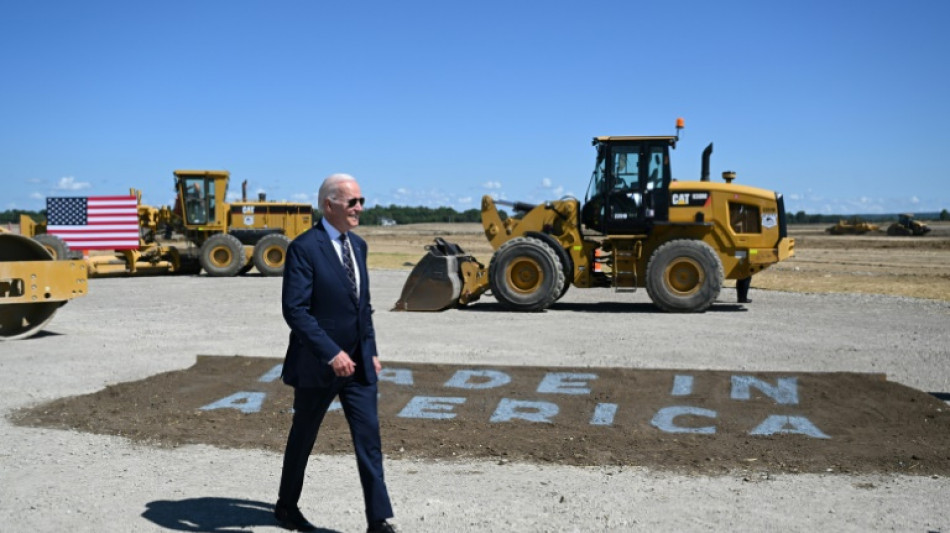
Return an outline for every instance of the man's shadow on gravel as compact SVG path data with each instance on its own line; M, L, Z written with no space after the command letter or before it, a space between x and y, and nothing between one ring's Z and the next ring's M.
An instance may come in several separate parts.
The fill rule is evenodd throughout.
M141 516L159 526L167 529L181 531L219 533L251 533L254 527L263 526L278 526L273 514L273 503L228 498L204 497L176 501L160 500L149 502ZM319 533L341 533L333 529L317 528Z

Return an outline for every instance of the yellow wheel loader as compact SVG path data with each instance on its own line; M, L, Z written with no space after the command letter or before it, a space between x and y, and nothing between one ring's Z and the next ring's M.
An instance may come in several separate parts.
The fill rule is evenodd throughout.
M578 288L611 287L618 291L645 288L656 306L667 312L702 312L715 303L725 279L744 279L794 254L794 240L788 237L783 195L768 190L735 184L735 172L723 172L723 182L709 182L710 144L703 153L700 181L676 181L671 174L670 153L677 142L682 120L677 121L677 136L605 136L592 139L598 156L584 203L571 197L538 205L494 201L489 195L482 198L481 215L485 234L495 251L487 267L456 245L438 238L410 274L393 309L408 311L439 311L473 302L488 291L507 308L520 311L543 311L563 296L571 284ZM496 204L510 205L516 215L503 218Z
M56 260L41 243L29 238L0 230L0 341L20 339L34 335L50 322L58 309L69 300L87 294L87 271L85 263L80 260Z

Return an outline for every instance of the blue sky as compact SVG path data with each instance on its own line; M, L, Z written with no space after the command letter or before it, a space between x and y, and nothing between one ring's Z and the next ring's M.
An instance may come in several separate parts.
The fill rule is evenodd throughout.
M374 2L164 0L160 2L6 0L0 6L0 209L43 209L46 197L121 194L141 188L145 203L163 205L173 200L173 169L226 169L232 173L231 195L240 194L240 182L247 179L251 195L264 190L269 199L314 202L320 181L334 171L356 175L370 204L478 207L481 195L535 203L571 194L583 199L593 166L592 136L673 134L677 116L687 121L673 160L675 178L698 179L702 148L713 141L712 171L736 170L739 182L783 192L791 212L852 214L937 211L950 207L946 148L950 145L950 2L939 0L883 1L713 2L422 1Z

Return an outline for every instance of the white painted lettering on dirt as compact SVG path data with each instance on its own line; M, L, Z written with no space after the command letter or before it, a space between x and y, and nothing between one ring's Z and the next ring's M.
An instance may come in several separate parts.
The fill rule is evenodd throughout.
M542 380L538 387L537 392L542 393L579 395L589 395L591 391L588 385L587 381L596 380L598 375L590 373L548 373Z
M716 411L698 406L666 406L657 410L649 424L665 433L713 435L717 433L717 426L707 424L719 417ZM753 399L753 388L779 405L795 405L799 404L798 381L796 377L777 377L774 383L748 375L731 375L730 380L730 398L737 401L749 401ZM557 403L519 399L501 398L490 417L492 423L523 421L533 423L553 423L561 409ZM468 400L464 397L413 396L397 415L403 418L442 420L455 419L458 415L457 409ZM805 416L795 415L770 414L750 431L748 435L761 436L796 434L821 439L831 439ZM565 372L549 372L542 377L537 389L538 394L555 394L577 396L592 395L592 382L598 379L597 373ZM485 369L459 369L442 386L446 388L478 391L501 388L512 382L512 375L499 370ZM245 413L256 413L260 411L267 393L241 391L200 408L202 410L235 409ZM602 402L595 404L588 423L592 426L614 426L621 404ZM386 368L379 373L379 380L405 387L413 387L415 382L412 369ZM686 374L676 374L673 378L670 396L680 398L693 395L696 377ZM280 376L283 366L278 364L261 376L257 381L265 383L276 381ZM328 411L342 411L340 401L333 401Z
M593 415L590 421L590 425L601 426L612 426L618 408L618 404L608 403L599 403L596 407Z
M412 371L407 369L393 369L383 368L378 375L378 379L381 381L387 381L399 385L412 386L414 383Z
M707 426L695 427L681 426L676 423L676 418L682 416L692 416L712 418L717 418L717 412L708 409L685 406L672 406L660 409L656 414L651 421L651 425L667 433L716 434L716 426Z
M200 408L202 410L212 410L225 408L236 409L244 413L254 413L259 412L266 396L265 392L238 392L229 396Z
M444 385L445 387L477 390L482 389L496 388L507 384L511 382L511 377L507 374L503 372L492 370L458 370Z
M559 408L556 404L548 402L518 400L503 398L499 403L489 422L507 422L518 419L531 422L552 423L554 418L559 412Z
M272 382L276 380L281 377L283 364L277 364L266 373L259 378L259 382L263 382L265 383Z
M809 420L805 417L799 416L791 416L771 415L754 429L750 431L750 435L800 434L821 439L830 439L831 437L821 431Z
M750 376L731 376L732 387L731 398L737 400L749 400L751 397L750 389L754 387L780 404L789 405L798 405L797 378L792 377L778 378L774 386L757 378Z
M408 418L439 419L454 419L457 414L453 411L456 405L463 404L467 398L455 397L435 397L415 396L409 402L398 415L399 417Z
M674 396L687 396L692 394L693 384L693 376L687 375L676 375L674 378L673 386L671 394Z

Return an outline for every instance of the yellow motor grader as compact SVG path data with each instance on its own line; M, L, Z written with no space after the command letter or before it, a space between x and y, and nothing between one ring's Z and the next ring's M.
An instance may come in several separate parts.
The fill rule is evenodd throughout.
M39 243L27 237L7 232L0 227L0 341L20 339L34 335L52 319L58 309L69 300L87 294L87 271L85 263L80 260L57 260Z
M788 237L783 196L775 192L734 183L735 172L723 172L723 182L709 182L710 144L703 153L700 181L678 181L672 178L669 151L676 146L683 120L677 120L677 136L605 136L592 139L598 156L584 203L570 197L538 205L494 201L489 195L482 198L481 213L485 234L495 251L487 267L453 243L438 238L410 274L394 309L408 311L439 311L473 302L488 290L500 303L515 311L538 311L546 309L563 296L571 284L578 288L611 287L618 291L645 288L655 305L666 312L703 312L718 298L724 279L744 279L794 254L794 240ZM496 204L510 205L517 216L502 217Z
M174 212L186 239L199 247L198 257L201 267L211 276L232 276L246 272L254 266L264 276L281 276L283 271L287 248L291 240L313 226L313 208L312 204L267 201L261 194L257 201L247 201L246 184L240 202L226 203L225 198L229 175L227 171L197 171L179 170L175 173L178 195Z
M282 276L287 247L292 239L313 226L313 205L269 201L262 195L255 201L248 201L245 181L241 201L228 203L226 195L230 174L226 171L196 170L178 170L174 172L177 196L174 207L142 205L140 192L132 188L131 193L138 198L139 247L132 250L117 250L113 253L93 255L83 258L57 236L45 233L45 225L37 224L28 217L21 215L21 234L32 237L46 248L54 258L82 259L87 263L90 277L122 275L179 273L196 274L203 268L209 276L232 276L246 272L255 267L264 276ZM185 242L180 245L159 241L161 230L170 238L174 230L183 235Z
M825 232L834 235L862 235L871 232L871 233L881 231L878 225L857 219L845 220L841 219L837 224L826 228Z

